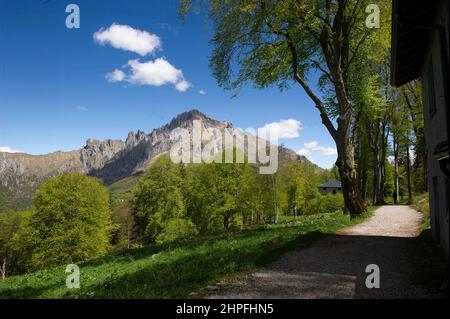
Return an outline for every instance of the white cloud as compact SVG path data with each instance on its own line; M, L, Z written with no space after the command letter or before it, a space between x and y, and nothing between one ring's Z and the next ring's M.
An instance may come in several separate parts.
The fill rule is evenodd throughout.
M285 120L281 120L277 122L267 123L262 127L258 129L258 135L263 137L269 134L271 135L270 138L272 141L274 138L281 139L291 139L296 138L300 136L300 131L302 128L302 124L300 121L293 119L289 119Z
M134 52L142 56L152 53L161 47L161 41L159 37L146 31L135 29L127 25L122 25L114 23L107 29L102 28L93 35L95 41L102 45L108 44L115 48Z
M139 60L129 60L127 65L131 67L131 74L129 78L130 82L142 85L146 85L159 86L168 83L176 84L184 80L183 77L182 72L171 65L168 61L163 58L158 58L157 60L140 63Z
M129 68L125 72L117 68L104 76L110 82L120 82L125 81L137 85L142 85L159 86L172 83L179 92L184 92L192 86L184 77L182 71L176 68L163 57L157 59L145 62L141 62L137 59L129 60L127 64L121 68ZM146 31L135 29L127 25L122 25L114 23L107 29L102 28L98 31L94 33L94 40L98 43L103 45L108 44L115 48L134 52L143 56L152 53L161 48L161 41L159 37Z
M326 156L332 155L336 156L337 152L336 148L332 147L328 147L320 146L318 142L316 141L310 141L312 142L308 142L304 143L304 148L303 148L297 152L299 155L303 155L305 156L310 154L313 152L318 153L322 155L328 155Z
M318 142L316 141L312 141L310 142L304 143L305 148L309 149L310 150L311 150L317 147L318 146Z
M126 66L130 68L129 75L120 70L116 70L106 75L106 78L111 82L115 82L126 81L132 84L139 85L161 86L167 84L173 84L179 92L184 92L192 85L187 81L186 81L181 70L177 69L164 58L159 58L154 60L142 63L138 60L129 60Z
M116 69L114 71L106 74L106 79L110 82L119 82L124 80L126 76L124 72L120 70Z
M77 106L76 109L83 112L87 112L88 110L88 108L84 106Z
M177 83L176 85L176 89L180 92L185 92L191 85L190 83L184 80L181 80L183 81Z
M11 153L23 153L23 151L12 149L11 147L7 146L0 146L0 152Z
M305 156L310 155L311 151L305 148L303 148L301 149L296 153L302 156Z
M323 155L337 155L337 151L336 148L332 147L328 147L319 146L313 150L316 151Z
M203 89L199 90L198 94L199 93L201 95L206 95L206 93Z

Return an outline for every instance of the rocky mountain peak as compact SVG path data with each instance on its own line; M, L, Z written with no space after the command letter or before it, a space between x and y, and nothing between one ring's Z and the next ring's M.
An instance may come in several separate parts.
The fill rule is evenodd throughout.
M224 127L227 128L233 128L233 124L231 122L227 120L223 120L222 122Z
M90 138L86 140L86 144L83 149L80 150L80 159L83 165L89 170L98 168L102 167L105 163L111 159L118 153L124 149L125 145L123 141L110 139L102 141L95 139Z
M129 132L125 143L127 148L133 147L137 145L143 141L147 141L148 140L148 136L144 131L138 130L137 133L133 132L134 131Z
M201 120L205 125L210 126L220 126L221 122L212 118L208 116L196 109L192 109L192 110L182 113L172 119L169 124L167 124L164 128L172 130L178 127L187 128L191 128L193 120Z

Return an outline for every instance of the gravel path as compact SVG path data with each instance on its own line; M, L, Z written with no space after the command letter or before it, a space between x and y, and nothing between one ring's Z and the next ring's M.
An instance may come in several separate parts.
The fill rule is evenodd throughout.
M330 236L313 244L308 248L286 253L278 260L255 272L238 278L231 284L215 292L208 298L281 298L285 299L304 298L428 298L432 297L425 291L411 284L411 272L410 259L408 251L411 237L417 236L422 215L407 206L383 206L378 209L371 218L362 223L342 230L335 235ZM364 283L368 274L365 270L368 264L375 264L379 266L380 272L380 288L368 289Z

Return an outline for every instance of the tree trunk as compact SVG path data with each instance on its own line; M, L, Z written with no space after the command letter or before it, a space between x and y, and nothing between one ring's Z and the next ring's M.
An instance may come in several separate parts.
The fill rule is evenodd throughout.
M340 134L336 142L338 152L337 165L341 179L342 188L345 204L345 208L352 218L359 215L367 210L358 190L358 184L354 156L354 148L347 134Z
M227 232L229 227L229 217L226 215L224 215L223 226L224 224L224 231Z
M384 187L386 179L386 164L385 166L386 160L387 148L388 142L387 142L389 134L389 128L386 128L387 124L386 120L382 122L382 128L381 153L379 159L379 163L380 167L379 170L380 178L379 185L380 183L379 199L379 203L385 204L385 191Z
M395 133L393 137L394 155L394 199L394 204L398 204L397 203L399 196L399 183L398 156L398 147L399 147Z
M382 168L381 161L380 161L378 145L374 145L372 149L373 150L374 164L373 171L374 169L373 190L373 203L378 205L379 204L383 204L384 202L384 184ZM375 142L376 144L379 142Z
M4 256L2 265L1 269L2 281L4 281L6 277L6 256L5 258Z
M384 204L384 191L383 168L382 161L384 161L384 154L383 150L384 140L384 130L385 126L384 124L380 126L380 122L378 119L373 126L370 121L366 124L369 129L368 132L368 139L369 145L372 151L373 161L373 187L372 202L375 204ZM380 134L382 137L381 141L382 155L380 160L380 149L379 145L380 141Z
M274 223L277 224L279 219L278 204L277 188L276 181L276 175L274 174L271 176L273 189L274 197L274 206L275 212Z
M407 159L406 160L406 168L407 180L408 194L408 198L411 202L412 198L411 182L410 169L410 158L409 145L407 145L406 151L406 155Z
M361 178L360 176L361 182L360 188L361 190L361 197L364 202L366 201L367 197L367 172L366 168L364 168L361 174Z
M131 225L130 220L127 224L127 249L130 249L131 245Z
M358 156L355 158L358 158L357 163L358 172L357 177L359 181L359 187L361 195L362 200L366 203L367 195L367 180L368 178L367 173L368 169L367 164L367 150L363 135L362 134L361 129L358 129L355 134L357 138L356 137L357 142Z

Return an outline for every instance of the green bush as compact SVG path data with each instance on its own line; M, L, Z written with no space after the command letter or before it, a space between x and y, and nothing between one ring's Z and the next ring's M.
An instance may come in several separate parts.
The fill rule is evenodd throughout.
M195 226L192 221L185 219L177 218L171 220L167 222L163 228L163 230L156 238L156 244L162 244L171 243L181 239L187 239L192 237L198 234L198 232Z
M343 211L344 205L344 200L342 194L328 194L326 195L321 195L320 202L320 207L321 207L320 211L323 213L335 213L341 211Z
M425 193L420 195L413 197L411 205L412 207L423 214L423 216L422 229L427 229L431 227L430 222L430 218L429 197L429 193Z

